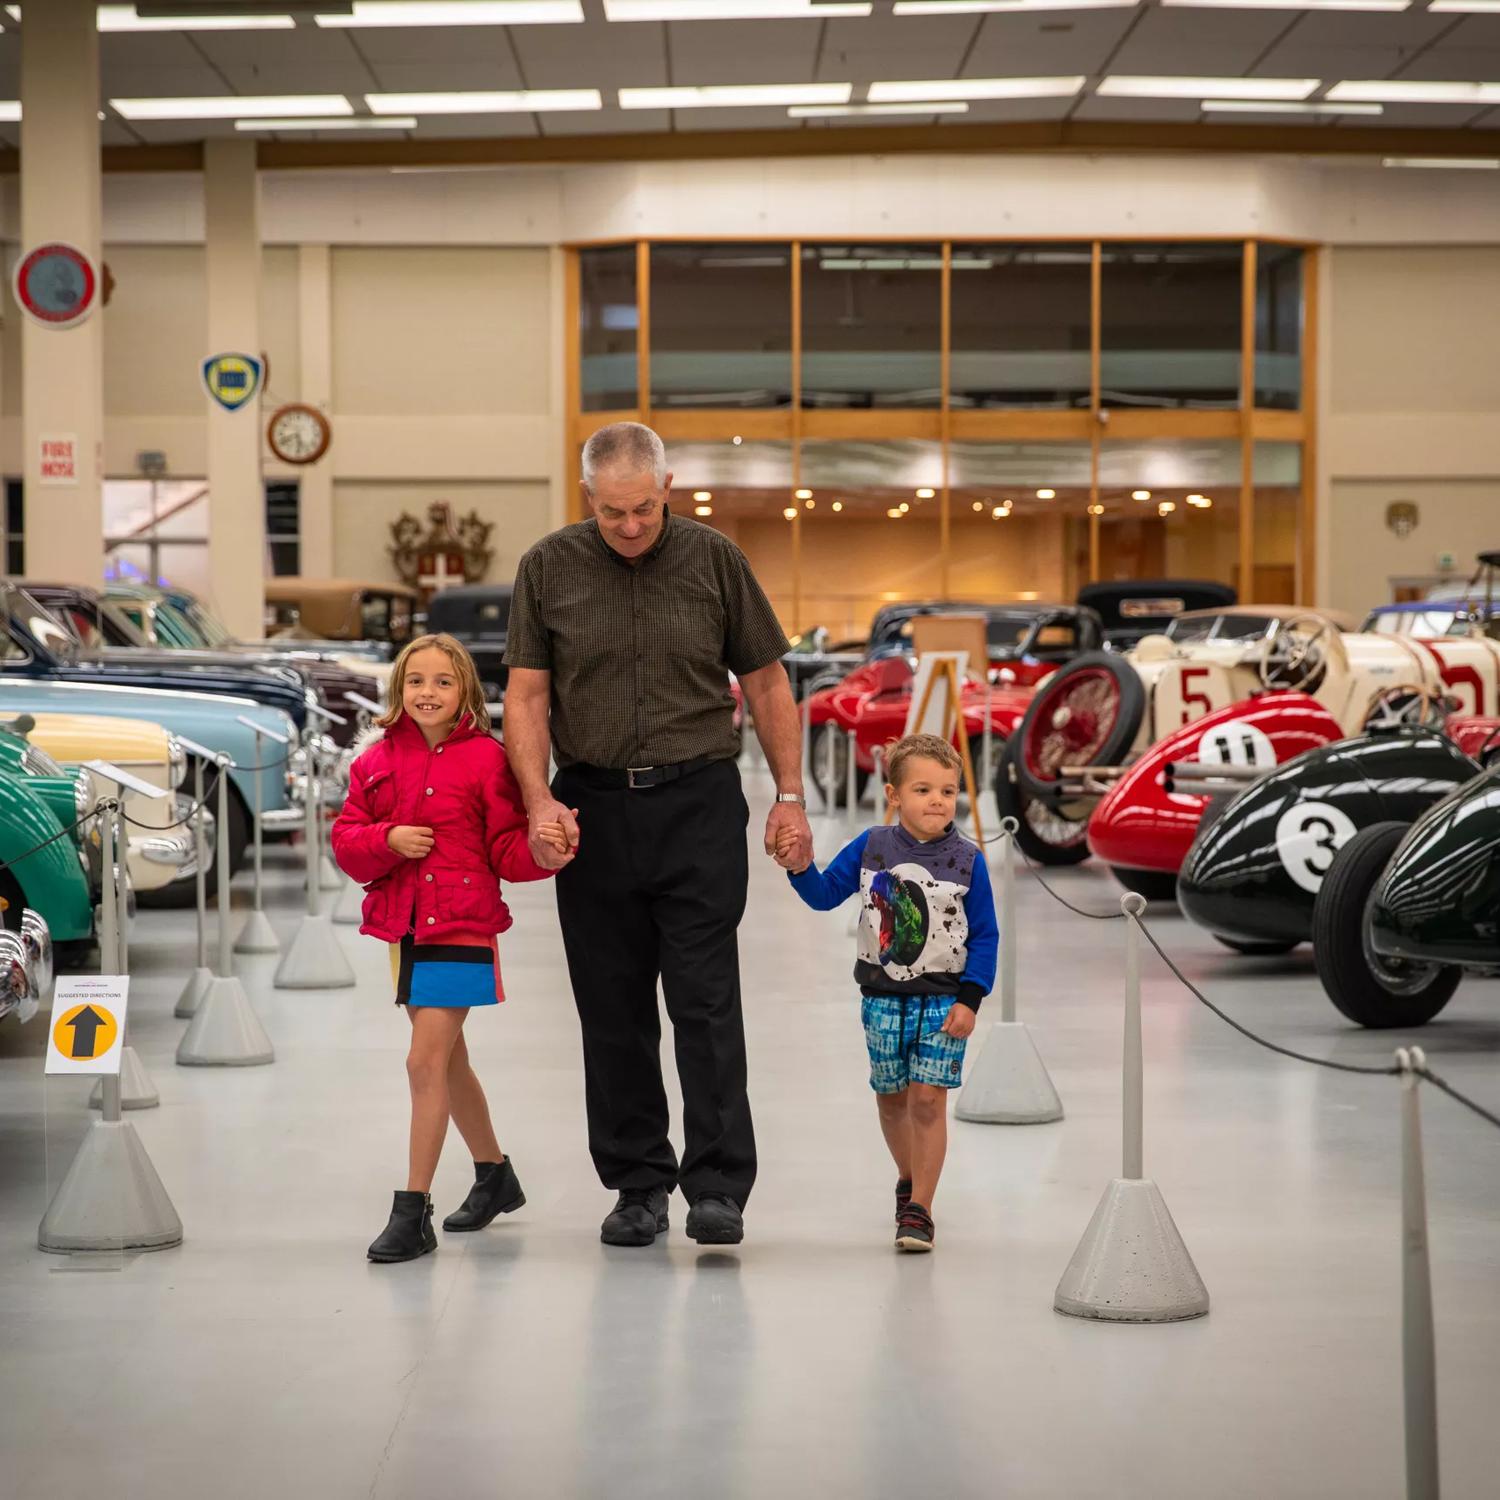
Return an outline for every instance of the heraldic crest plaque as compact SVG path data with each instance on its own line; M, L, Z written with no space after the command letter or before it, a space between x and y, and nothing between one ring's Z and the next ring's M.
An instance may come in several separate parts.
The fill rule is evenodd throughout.
M420 590L424 605L438 590L458 584L482 580L494 555L488 543L494 524L483 521L475 509L455 522L450 505L444 500L430 504L426 530L416 517L404 511L390 526L393 544L388 550L401 581Z

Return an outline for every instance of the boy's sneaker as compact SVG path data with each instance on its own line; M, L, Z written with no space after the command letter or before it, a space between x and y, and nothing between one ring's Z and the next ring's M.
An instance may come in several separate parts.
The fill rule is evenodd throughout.
M898 1217L895 1243L897 1250L927 1252L934 1248L935 1228L931 1215L923 1205L909 1200Z
M895 1191L895 1218L898 1225L903 1212L910 1203L912 1194L912 1182L908 1179L898 1179Z

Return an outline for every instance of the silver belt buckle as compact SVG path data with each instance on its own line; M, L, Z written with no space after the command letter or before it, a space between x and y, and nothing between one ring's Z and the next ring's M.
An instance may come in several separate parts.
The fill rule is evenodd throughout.
M655 770L654 766L627 768L627 785L629 789L649 789L649 785L645 783L637 783L635 779L637 774L643 774Z

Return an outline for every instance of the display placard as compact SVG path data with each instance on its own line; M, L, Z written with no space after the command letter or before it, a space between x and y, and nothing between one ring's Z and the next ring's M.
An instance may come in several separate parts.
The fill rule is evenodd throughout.
M122 1055L128 997L129 977L125 975L70 975L56 979L49 1031L46 1074L97 1075L118 1075Z

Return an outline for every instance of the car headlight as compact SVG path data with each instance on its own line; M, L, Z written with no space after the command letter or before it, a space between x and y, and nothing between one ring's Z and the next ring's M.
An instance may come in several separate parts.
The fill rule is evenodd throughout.
M176 736L169 736L168 745L169 784L174 790L182 786L186 780L188 767L186 751Z

